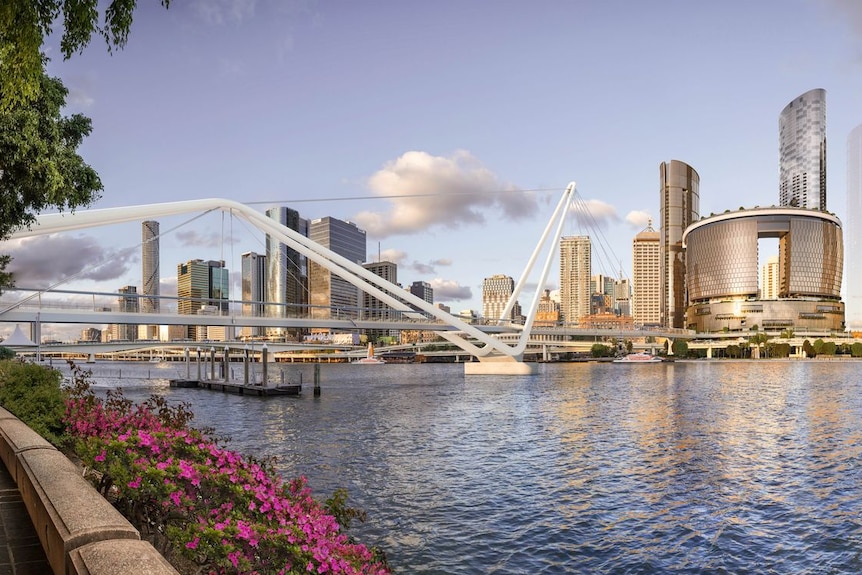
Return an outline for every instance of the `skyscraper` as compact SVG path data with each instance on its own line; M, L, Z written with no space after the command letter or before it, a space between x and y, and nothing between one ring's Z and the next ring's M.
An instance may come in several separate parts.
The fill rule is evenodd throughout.
M813 89L792 100L779 115L779 150L780 156L779 193L780 205L826 210L826 91L822 89Z
M266 275L267 269L266 264L267 260L266 256L252 252L242 253L241 260L242 269L241 274L242 304L242 316L261 317L265 315L264 303L266 296ZM241 334L246 337L255 337L264 335L265 330L258 326L247 326L242 328Z
M851 131L847 141L847 220L845 228L846 239L845 244L845 262L859 262L862 257L862 124ZM847 328L855 331L862 330L862 265L846 265L845 276L845 322Z
M660 233L653 229L650 221L647 227L635 236L633 243L633 278L632 314L635 325L661 325L661 264Z
M686 267L682 239L683 233L687 227L699 218L699 176L693 168L684 162L672 160L660 163L660 212L661 226L660 230L661 284L662 295L661 322L665 327L676 328L685 328L686 296L686 285L685 281Z
M758 299L765 300L771 300L778 299L780 291L780 280L779 259L777 255L773 255L768 258L766 262L761 267L760 294Z
M142 293L143 297L140 302L141 313L159 313L160 309L159 290L160 278L159 225L159 221L143 221L142 226ZM141 339L158 339L158 325L142 325L140 331Z
M118 311L123 312L137 313L141 310L136 286L124 286L117 291L122 295L118 299ZM137 339L138 331L138 326L135 324L113 324L110 326L111 340L133 341Z
M514 280L509 276L501 274L497 274L484 279L482 296L483 304L483 315L486 322L493 324L499 321L511 321L515 319L514 312L514 307L509 313L507 317L503 317L503 312L514 291Z
M222 315L228 313L229 303L229 275L223 261L205 261L196 259L177 266L178 313L188 315L197 314L206 306L213 306L205 311L210 315L214 313ZM198 337L201 333L205 333L206 328L201 326L189 326L188 335L189 339L204 339Z
M345 280L334 275L321 265L308 261L308 274L310 313L313 318L328 318L337 315L343 317L351 317L356 315L356 311L359 306L359 296L357 288ZM309 223L309 239L356 264L362 264L366 257L366 233L354 224L331 217L326 217L313 220Z
M266 256L267 276L265 301L270 305L266 305L266 316L271 317L296 317L304 314L304 306L308 303L307 292L307 267L306 258L295 249L268 235L266 235ZM308 222L299 216L298 211L282 206L267 209L266 215L286 227L307 237ZM275 335L283 335L284 330L280 328L269 328L268 333Z
M568 324L578 324L581 318L590 314L591 244L589 236L567 236L560 239L560 311L564 322Z
M391 315L392 307L383 302L373 295L363 292L362 299L363 317L370 319L389 319ZM387 261L366 263L362 266L372 273L394 284L397 284L397 264ZM397 297L397 295L388 290L384 290L390 295Z

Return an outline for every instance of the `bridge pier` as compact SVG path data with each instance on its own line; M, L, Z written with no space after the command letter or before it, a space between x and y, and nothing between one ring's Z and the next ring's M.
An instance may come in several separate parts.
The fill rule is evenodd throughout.
M538 368L536 364L523 362L519 357L518 359L505 355L494 355L496 356L480 357L478 362L464 362L464 371L465 375L533 375L538 372Z

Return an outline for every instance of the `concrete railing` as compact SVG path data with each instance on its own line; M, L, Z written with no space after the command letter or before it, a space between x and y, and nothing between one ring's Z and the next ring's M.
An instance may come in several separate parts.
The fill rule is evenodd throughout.
M178 575L176 571L150 543L141 540L139 532L84 478L76 466L61 452L5 409L0 408L0 457L14 479L52 569L55 575L128 575L144 573L159 575Z

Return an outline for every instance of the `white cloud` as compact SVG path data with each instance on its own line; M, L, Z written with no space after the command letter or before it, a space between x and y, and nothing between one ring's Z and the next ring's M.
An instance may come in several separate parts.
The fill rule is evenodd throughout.
M459 151L449 157L433 156L423 151L410 151L393 161L389 162L369 179L368 186L377 196L388 197L392 208L387 212L361 212L352 218L372 237L386 237L399 234L416 234L435 227L458 228L464 225L482 224L490 217L503 217L512 221L532 216L537 210L537 202L534 194L519 191L511 185L503 184L469 152Z
M203 233L197 230L186 229L176 232L176 238L186 247L218 248L223 245L238 244L238 239L228 235L224 236L217 231L212 231L207 233Z
M395 249L382 250L379 254L372 254L372 261L388 261L401 266L407 257L407 253L401 250Z
M70 87L67 98L67 104L73 106L80 108L91 108L95 101L94 98L79 88L74 87Z
M47 235L7 241L1 250L14 258L6 270L14 273L16 286L25 287L44 287L44 285L71 278L107 281L122 277L128 270L131 264L139 260L139 253L134 250L112 250L100 245L94 237L85 235L72 236L64 235Z
M254 16L255 10L256 0L199 0L194 4L193 8L197 16L208 25L220 26L227 23L234 24L240 23Z
M610 224L620 220L615 207L601 200L595 199L581 200L572 205L570 213L574 215L580 226L588 229L603 228Z
M457 301L470 300L472 297L472 292L470 287L460 285L457 281L435 278L429 282L434 292L434 301Z
M637 210L633 210L628 213L625 219L631 228L638 230L645 229L652 219L652 217L648 212Z
M159 288L159 294L162 296L167 296L176 297L178 292L177 291L177 276L173 276L168 278L160 277ZM172 302L167 305L172 305Z

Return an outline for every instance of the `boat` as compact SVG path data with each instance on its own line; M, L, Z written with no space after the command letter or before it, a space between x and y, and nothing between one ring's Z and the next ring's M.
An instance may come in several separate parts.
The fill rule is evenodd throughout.
M382 359L374 355L374 351L373 344L369 343L366 357L356 360L352 362L353 364L372 365L376 365L385 364L386 362Z
M643 352L631 353L613 360L614 363L661 363L663 360L659 357Z

